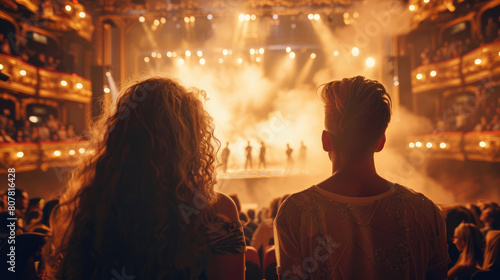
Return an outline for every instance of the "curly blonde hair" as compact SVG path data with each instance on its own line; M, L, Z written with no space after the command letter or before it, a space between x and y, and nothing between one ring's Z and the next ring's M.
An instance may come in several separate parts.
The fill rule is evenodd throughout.
M133 275L140 279L196 279L203 270L208 250L203 230L215 215L212 207L217 197L213 188L215 181L214 156L221 144L214 136L213 120L203 107L204 91L188 90L172 80L164 78L150 78L127 87L121 92L114 108L96 124L91 142L95 154L85 159L73 173L67 188L51 218L52 231L43 250L45 275L50 279L111 279L115 273Z

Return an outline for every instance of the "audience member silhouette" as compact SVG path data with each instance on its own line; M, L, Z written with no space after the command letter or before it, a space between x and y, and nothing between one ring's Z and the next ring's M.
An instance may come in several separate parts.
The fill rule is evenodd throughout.
M245 149L245 155L246 159L245 164L245 170L249 169L248 168L252 169L252 146L250 145L250 141L248 141L248 144Z
M322 143L332 162L332 176L306 190L290 195L280 207L275 222L275 238L278 272L281 278L294 279L446 279L448 259L444 216L436 205L422 194L380 177L375 170L374 153L382 150L386 141L385 132L391 117L391 102L386 90L379 82L358 76L328 83L323 88L321 96L325 105L325 129L322 135Z
M52 233L43 250L46 277L50 279L111 279L116 274L138 279L244 279L244 260L245 244L243 231L234 202L227 196L214 191L215 177L215 139L212 119L205 110L203 105L204 91L188 90L172 80L163 78L150 78L127 87L121 92L114 109L105 110L111 115L104 117L95 127L94 156L88 158L75 170L68 188L53 211L51 218Z

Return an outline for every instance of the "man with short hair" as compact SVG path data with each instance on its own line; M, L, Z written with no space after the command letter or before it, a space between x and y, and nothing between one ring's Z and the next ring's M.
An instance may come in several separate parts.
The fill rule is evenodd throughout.
M422 194L384 179L377 174L374 162L374 153L382 150L386 140L385 132L391 117L391 100L384 87L379 82L359 76L327 83L322 90L322 98L325 105L325 129L322 135L322 144L332 163L332 176L305 190L291 195L281 206L275 221L275 238L278 273L281 279L445 279L449 262L444 215L435 204Z

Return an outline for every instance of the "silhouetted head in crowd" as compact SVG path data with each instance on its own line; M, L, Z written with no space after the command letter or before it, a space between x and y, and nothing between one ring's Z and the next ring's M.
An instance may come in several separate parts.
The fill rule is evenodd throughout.
M391 117L391 100L386 90L383 85L376 81L367 79L361 76L335 81L325 84L321 94L325 110L325 130L322 135L323 149L329 153L330 158L335 165L344 165L358 162L373 155L373 153L381 150L385 142L385 132Z
M250 220L251 221L255 219L255 210L251 209L250 208L247 212L247 214Z
M47 226L50 227L50 216L52 212L52 211L57 204L59 204L59 200L51 200L47 202L46 202L43 208L42 212L43 214L41 222L42 223Z
M484 258L484 262L482 268L484 270L491 271L495 270L496 271L500 271L500 230L490 230L486 235L486 244Z
M127 275L133 275L138 279L166 279L189 270L190 275L197 275L203 271L208 248L206 229L214 219L213 205L218 197L213 188L215 183L214 154L219 145L213 134L214 126L211 118L204 108L205 93L194 89L188 90L175 81L163 78L151 78L125 87L119 95L115 104L99 122L95 124L90 148L95 151L94 155L88 155L73 173L67 190L54 210L50 222L54 231L44 247L46 270L47 275L67 279L110 279L112 270L126 269Z
M500 207L492 206L490 206L485 208L481 214L480 218L483 223L484 223L485 227L497 230L500 230Z
M453 242L461 253L459 258L457 264L476 266L477 264L481 265L483 258L483 237L480 231L475 224L468 223L461 223L454 231L454 240Z
M472 217L468 210L464 207L458 206L452 206L454 207L445 208L443 212L445 213L446 219L446 226L448 238L446 239L451 240L452 240L454 236L454 232L457 227L462 223L472 223L474 222Z
M276 198L272 200L270 204L269 214L269 218L275 219L274 218L276 217L279 207L281 199L282 198Z

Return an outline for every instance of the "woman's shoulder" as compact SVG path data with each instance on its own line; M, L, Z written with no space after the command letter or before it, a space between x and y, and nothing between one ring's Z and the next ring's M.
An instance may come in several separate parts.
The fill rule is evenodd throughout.
M236 205L232 199L227 195L223 193L217 192L217 197L216 201L213 206L215 213L219 216L226 218L231 221L238 221L239 219L238 211Z

